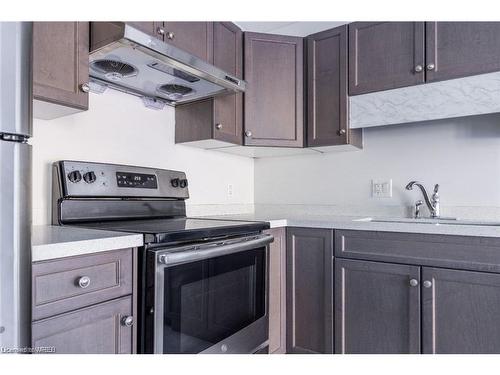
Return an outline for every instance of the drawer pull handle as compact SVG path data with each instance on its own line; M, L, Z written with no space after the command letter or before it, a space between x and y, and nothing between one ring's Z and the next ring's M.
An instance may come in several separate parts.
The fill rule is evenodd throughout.
M124 316L121 320L121 324L126 327L130 327L134 324L134 320L133 316Z
M432 282L428 280L427 280L423 282L423 286L426 288L430 288L432 286Z
M77 283L79 287L84 289L88 287L90 287L89 286L91 282L90 278L87 276L81 276L77 281Z
M411 287L415 287L418 286L419 283L417 279L410 279L409 283Z

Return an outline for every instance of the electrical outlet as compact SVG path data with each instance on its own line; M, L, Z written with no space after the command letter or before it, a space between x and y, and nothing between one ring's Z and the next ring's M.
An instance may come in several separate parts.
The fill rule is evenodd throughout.
M228 198L232 198L233 196L234 189L233 188L233 184L228 184L227 187L227 194Z
M390 180L372 180L372 197L375 198L391 198L392 196L392 179L388 179Z

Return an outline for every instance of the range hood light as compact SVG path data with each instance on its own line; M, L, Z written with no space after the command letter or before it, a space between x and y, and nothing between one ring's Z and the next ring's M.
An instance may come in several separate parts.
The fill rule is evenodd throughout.
M165 107L166 103L160 99L144 96L141 98L145 107L156 110L161 110Z
M97 94L101 94L105 92L108 87L107 85L101 82L96 81L92 79L91 78L89 82L90 92Z

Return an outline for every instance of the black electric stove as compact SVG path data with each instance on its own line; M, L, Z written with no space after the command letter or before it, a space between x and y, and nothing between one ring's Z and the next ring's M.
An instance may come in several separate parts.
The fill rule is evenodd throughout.
M188 182L185 173L177 171L119 165L73 161L61 161L53 164L53 224L66 225L105 230L144 234L144 245L137 250L138 349L143 353L253 353L268 344L268 297L269 245L273 240L272 236L262 232L269 227L269 223L195 218L187 218L185 202L189 197Z

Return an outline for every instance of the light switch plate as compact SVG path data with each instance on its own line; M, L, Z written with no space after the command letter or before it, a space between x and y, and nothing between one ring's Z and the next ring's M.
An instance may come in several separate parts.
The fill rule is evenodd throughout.
M389 180L372 180L372 197L375 198L391 198L392 196L392 179L387 179Z

